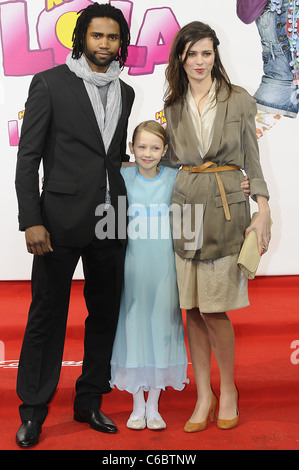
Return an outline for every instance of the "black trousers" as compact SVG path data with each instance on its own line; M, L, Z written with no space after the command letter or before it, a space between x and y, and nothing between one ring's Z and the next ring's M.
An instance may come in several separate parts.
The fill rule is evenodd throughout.
M32 272L32 299L19 362L17 382L17 393L23 403L20 407L21 421L36 420L43 424L48 412L48 405L57 387L61 370L72 279L77 264L81 256L85 280L84 295L88 313L85 323L84 352L82 375L77 379L74 409L83 410L99 408L102 394L110 392L110 362L118 318L123 279L125 248L118 240L95 240L84 248L73 248L53 246L54 252L42 257L34 256Z

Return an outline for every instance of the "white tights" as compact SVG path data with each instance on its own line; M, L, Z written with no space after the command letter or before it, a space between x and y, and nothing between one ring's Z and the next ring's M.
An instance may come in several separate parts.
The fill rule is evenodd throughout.
M143 387L141 387L136 394L133 394L133 410L131 415L131 419L137 419L146 415L147 419L153 420L154 418L159 419L160 417L158 409L158 403L161 391L161 389L156 389L150 388L148 395L147 401L145 402L144 392Z

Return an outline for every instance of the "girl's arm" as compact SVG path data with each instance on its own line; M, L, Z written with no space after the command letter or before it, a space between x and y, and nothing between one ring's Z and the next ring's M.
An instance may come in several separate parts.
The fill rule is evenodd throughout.
M241 182L241 189L243 189L246 196L250 196L251 195L250 186L250 181L247 175L244 176L244 181Z

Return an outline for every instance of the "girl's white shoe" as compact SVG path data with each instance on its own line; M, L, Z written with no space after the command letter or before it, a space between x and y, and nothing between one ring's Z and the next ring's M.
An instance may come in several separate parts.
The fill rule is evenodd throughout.
M166 428L166 424L159 413L158 413L157 417L155 417L152 419L148 419L146 420L148 429L154 430L158 430Z
M141 417L133 419L131 416L127 422L127 427L131 429L137 430L141 430L145 428L146 426L146 421L145 417Z

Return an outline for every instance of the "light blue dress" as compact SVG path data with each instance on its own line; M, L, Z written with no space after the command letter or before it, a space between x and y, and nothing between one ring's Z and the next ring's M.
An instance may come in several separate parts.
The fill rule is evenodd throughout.
M118 324L111 361L111 386L135 394L142 385L146 391L150 388L163 389L169 386L181 391L188 382L186 375L187 369L187 357L184 338L184 330L178 295L174 254L170 229L169 212L174 182L178 171L167 167L161 167L159 174L154 179L147 179L140 175L137 166L121 168L127 189L129 208L128 233L128 243L125 264L125 279Z

